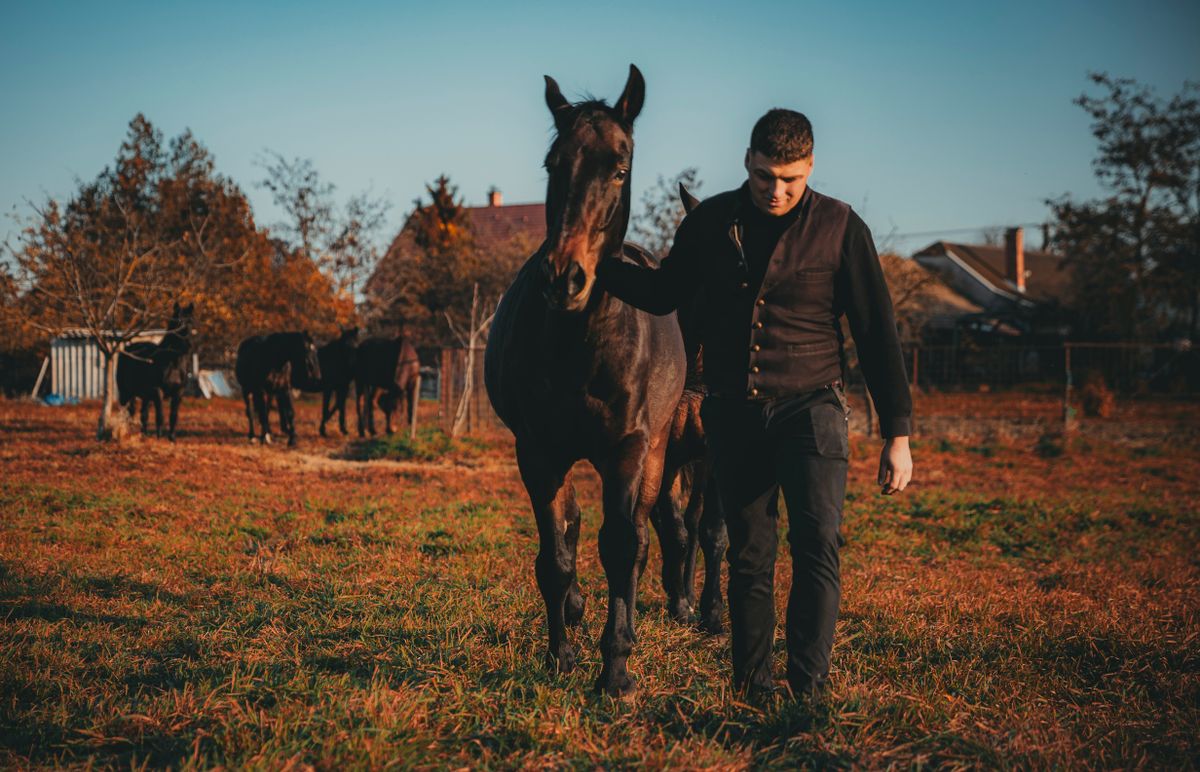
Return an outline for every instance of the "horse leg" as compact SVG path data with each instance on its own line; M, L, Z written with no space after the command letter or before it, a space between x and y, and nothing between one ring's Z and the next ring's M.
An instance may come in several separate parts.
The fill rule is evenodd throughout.
M362 439L365 435L365 406L363 402L364 396L364 389L356 385L355 404L358 435Z
M413 425L415 411L416 411L419 399L419 395L418 391L419 385L419 379L412 379L405 389L407 406L406 415L407 420L406 429L410 430Z
M338 388L335 396L337 409L339 418L339 427L342 435L346 437L347 433L345 414L346 414L346 402L348 397L349 387L347 384Z
M265 444L271 444L271 438L269 416L269 404L266 389L254 391L254 403L257 414L259 418L261 440Z
M170 398L170 409L169 420L168 439L174 443L176 436L176 429L179 409L182 396L182 389L173 393Z
M288 438L288 447L294 447L297 442L297 438L294 419L295 415L294 405L292 401L290 389L284 388L279 393L277 397L280 425L281 431L287 434Z
M576 653L567 636L566 627L577 625L583 617L584 600L576 578L576 561L580 522L580 511L575 498L574 486L567 478L571 464L552 460L545 454L520 442L517 447L518 464L522 479L530 498L539 532L539 550L535 563L537 581L546 607L549 636L547 663L552 670L564 674L572 671L576 664Z
M252 397L250 391L243 391L243 397L246 415L249 425L248 434L248 438L252 443L255 439L254 424L254 412L251 401Z
M705 561L704 583L700 603L700 628L706 632L719 635L724 629L722 618L724 605L721 588L721 568L729 543L725 519L718 494L715 476L711 471L710 462L706 460L699 467L705 470L704 476L697 475L696 486L703 486L703 494L698 522L699 540Z
M335 393L330 389L322 389L322 396L321 419L319 426L319 435L326 438L326 423L329 417L331 417L333 412L330 408L330 402Z
M381 404L385 415L386 429L386 433L389 437L393 435L392 419L397 405L398 391L394 386L390 386L384 394Z
M665 438L659 437L654 444L642 434L628 436L614 451L611 462L601 469L604 520L599 535L599 550L609 587L607 622L601 638L602 670L594 688L611 696L623 696L636 690L636 680L627 672L627 661L636 638L635 620L637 584L648 553L648 515L657 498L663 471Z
M155 434L156 438L161 438L163 426L163 411L162 394L161 389L156 388L153 392L153 400L155 411L155 425L156 429Z
M658 536L662 552L662 583L667 596L668 613L676 622L686 622L690 620L692 609L689 596L691 574L687 572L688 533L680 500L685 500L691 488L685 484L689 481L686 469L671 463L663 473L661 489L649 516Z

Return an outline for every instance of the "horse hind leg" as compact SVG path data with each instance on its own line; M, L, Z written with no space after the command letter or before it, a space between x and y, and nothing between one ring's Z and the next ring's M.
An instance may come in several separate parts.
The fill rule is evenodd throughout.
M254 410L252 406L252 398L250 393L247 391L243 393L243 398L248 425L248 439L252 442L256 440L254 429Z
M584 600L577 581L576 570L577 545L580 525L580 511L576 501L573 485L567 478L570 465L551 461L544 453L518 444L517 457L522 479L529 494L539 532L539 550L535 563L537 582L546 607L548 628L547 664L552 671L565 674L573 671L577 662L576 652L567 635L567 627L577 625L583 618Z
M162 397L161 389L155 389L152 397L155 410L155 435L158 439L162 437L164 419Z
M264 390L257 390L254 394L254 407L259 419L259 425L261 441L265 444L271 444L271 438L269 416L269 407L268 398Z
M696 485L704 487L698 520L699 543L705 559L704 581L699 608L700 619L699 627L710 634L721 634L724 630L723 618L724 604L721 586L721 568L729 543L723 508L720 501L715 477L707 466L708 462L704 462L706 471L703 479L697 479Z
M674 467L664 473L660 492L649 516L658 536L662 552L662 584L667 597L668 613L673 620L684 623L691 621L692 609L691 573L689 569L694 567L694 558L689 562L689 535L681 502L686 502L690 491L690 476L686 468Z
M141 398L141 407L140 414L142 435L148 435L149 431L149 419L150 399L144 395Z
M178 416L182 395L182 390L173 393L170 397L170 405L168 439L173 443L176 438L176 431Z

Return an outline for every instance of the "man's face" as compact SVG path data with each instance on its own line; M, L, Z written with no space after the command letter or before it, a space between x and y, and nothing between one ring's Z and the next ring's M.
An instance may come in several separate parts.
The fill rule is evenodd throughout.
M750 195L755 205L763 212L773 216L781 216L789 212L799 201L805 190L813 165L812 157L788 163L779 163L757 151L746 150L745 164L748 174Z

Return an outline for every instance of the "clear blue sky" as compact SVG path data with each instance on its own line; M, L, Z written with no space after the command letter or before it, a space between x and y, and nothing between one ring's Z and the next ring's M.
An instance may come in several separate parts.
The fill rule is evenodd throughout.
M1070 101L1087 88L1086 73L1094 69L1137 78L1167 96L1200 75L1200 4L1192 0L973 3L961 2L734 3L730 2L378 3L73 2L3 0L0 13L0 212L28 212L25 201L69 195L77 178L91 179L113 159L130 119L140 110L169 137L189 127L214 154L219 171L242 184L264 225L279 219L265 192L252 184L263 175L253 162L264 148L310 159L343 197L368 187L392 200L391 223L397 227L425 183L446 172L469 204L481 204L494 184L510 203L542 200L545 188L541 162L551 134L541 75L552 74L569 96L617 97L632 61L646 76L648 99L635 128L634 201L657 177L698 166L705 196L741 184L742 156L753 121L770 106L788 106L808 113L817 136L813 187L852 203L882 242L907 254L935 237L898 238L897 234L1042 221L1045 198L1068 192L1085 197L1098 193L1090 165L1095 150L1085 114ZM16 235L7 219L0 235Z

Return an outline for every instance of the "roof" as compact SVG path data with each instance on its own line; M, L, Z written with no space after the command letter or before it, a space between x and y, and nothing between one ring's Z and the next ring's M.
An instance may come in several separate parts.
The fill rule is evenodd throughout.
M507 243L518 237L527 237L539 243L545 238L545 205L540 203L492 206L467 207L466 211L469 217L477 245L484 248Z
M1006 249L1002 246L975 245L938 241L914 254L914 258L925 256L953 255L978 274L995 288L1007 293L1014 293L1015 289L1006 277ZM1026 290L1024 296L1032 300L1044 302L1063 298L1067 294L1071 280L1071 275L1062 256L1047 252L1026 250L1024 254Z

